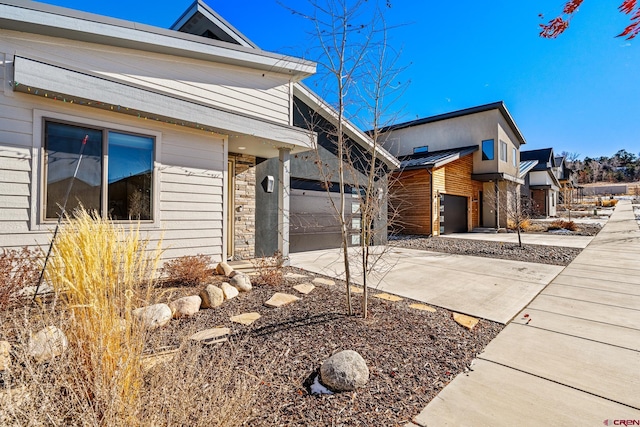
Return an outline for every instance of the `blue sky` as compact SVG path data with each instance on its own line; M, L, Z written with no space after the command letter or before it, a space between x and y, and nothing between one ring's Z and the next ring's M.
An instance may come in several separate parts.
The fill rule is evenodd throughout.
M581 157L610 156L622 148L638 155L640 150L640 39L629 41L614 37L628 24L627 17L617 12L617 2L586 0L565 34L554 40L546 40L538 37L541 12L548 19L558 14L563 4L563 0L513 1L472 1L444 2L392 0L392 7L384 10L388 26L398 26L390 31L390 42L395 49L402 51L400 63L408 66L400 78L409 85L401 100L394 105L402 121L434 115L500 100L504 101L527 141L524 150L551 147L558 153L564 151L581 153ZM263 49L307 58L310 41L307 22L294 15L275 0L206 0L207 4ZM162 27L169 27L191 4L192 0L153 1L149 0L109 1L47 0L43 2ZM287 6L300 7L304 0L281 0Z

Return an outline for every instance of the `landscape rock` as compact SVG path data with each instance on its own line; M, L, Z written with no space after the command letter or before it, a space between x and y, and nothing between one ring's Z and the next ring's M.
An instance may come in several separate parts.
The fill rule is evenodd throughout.
M312 282L317 284L321 284L330 286L334 286L335 285L335 281L327 279L321 278L314 278Z
M398 296L385 293L381 293L379 294L374 295L374 297L385 300L389 301L394 302L402 301L404 299Z
M164 326L169 323L172 318L172 310L167 304L161 303L143 307L133 310L133 314L138 320L142 322L145 327L149 329L155 329Z
M289 272L284 275L284 278L299 279L303 278L307 278L309 276L296 273Z
M285 293L281 293L277 292L268 300L264 304L269 307L277 308L291 303L300 299L299 297Z
M321 382L333 391L351 391L362 387L367 384L369 377L369 370L364 360L360 354L352 350L344 350L335 354L323 362L320 369Z
M410 304L409 307L415 309L423 311L434 312L438 311L434 308L430 306L424 304L414 303L415 304Z
M223 292L225 299L228 300L235 298L239 293L238 289L237 289L226 282L223 282L220 287Z
M214 308L219 306L223 303L224 299L224 292L218 287L212 284L209 284L201 291L199 295L202 300L201 308L205 309L210 308Z
M229 335L231 331L230 328L213 328L200 331L194 334L189 337L190 340L198 341L204 344L213 344L225 341L227 341L227 335Z
M201 297L197 295L193 295L191 296L183 297L173 301L168 304L172 312L174 318L190 317L196 314L200 309L202 301Z
M479 321L479 319L469 316L462 314L457 313L453 313L453 318L457 323L466 328L470 330L474 328L476 326Z
M258 320L261 316L259 313L255 312L251 312L249 313L245 313L231 317L230 320L235 323L239 323L245 325L249 325Z
M294 289L303 294L309 294L315 287L314 285L307 283L303 283L292 287L294 288Z
M215 268L217 274L222 275L229 276L234 270L228 263L224 262L220 262L216 267L216 270Z
M7 341L0 341L0 371L6 370L10 367L11 363L11 359L10 355L11 347L10 343Z
M246 292L252 290L252 285L249 276L245 274L241 273L237 273L233 275L230 281L230 284L240 291Z
M40 362L51 359L60 355L65 351L68 346L68 341L66 336L62 330L54 326L48 326L38 332L30 337L27 346L27 353L38 362Z

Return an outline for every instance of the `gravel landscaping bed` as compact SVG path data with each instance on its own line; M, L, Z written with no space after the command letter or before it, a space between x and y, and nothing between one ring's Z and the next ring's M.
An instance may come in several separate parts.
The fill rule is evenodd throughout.
M392 302L370 297L368 319L346 315L344 284L339 281L333 286L318 283L310 294L302 295L292 288L296 284L311 282L314 277L322 277L298 269L286 268L284 272L304 274L307 278L285 278L277 285L255 285L252 290L226 302L218 308L201 311L193 317L171 322L167 327L154 331L152 352L162 351L177 346L193 333L204 329L222 326L232 328L231 341L206 348L203 356L213 358L225 351L234 350L237 371L262 379L247 426L402 426L420 412L441 389L458 374L467 370L471 362L504 326L498 323L482 320L470 331L455 322L450 311L437 307L434 313L409 307L411 300ZM311 395L306 387L324 360L336 352L347 349L355 350L363 356L370 370L370 381L365 387L356 391L330 395ZM263 305L276 291L295 295L302 298L282 308L269 308ZM249 326L230 322L229 317L247 312L259 312L262 317ZM197 294L201 288L182 287L161 290L165 298ZM353 294L353 306L359 311L362 294Z
M477 256L555 265L566 266L582 251L578 248L560 247L526 244L521 247L513 243L506 243L453 238L431 237L408 235L394 236L390 244L399 247L449 253L453 254Z

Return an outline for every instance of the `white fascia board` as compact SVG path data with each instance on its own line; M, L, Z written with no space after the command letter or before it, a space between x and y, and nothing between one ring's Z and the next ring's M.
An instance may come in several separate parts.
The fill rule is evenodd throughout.
M294 95L299 98L312 108L324 118L331 122L336 123L338 119L338 115L336 111L320 97L303 84L299 83L294 83ZM370 153L373 151L374 143L372 139L348 120L344 120L344 129L346 134ZM400 168L400 161L383 148L380 141L376 147L376 151L375 156L393 170Z
M121 47L223 63L290 75L295 79L300 79L316 73L316 63L305 60L205 38L137 23L45 5L29 1L1 0L0 5L0 27L11 30Z
M172 120L193 123L210 128L221 134L243 134L265 139L279 147L294 149L298 148L311 149L313 142L308 130L280 124L217 108L189 100L106 78L27 58L16 56L14 60L14 86L20 91L34 94L36 89L64 95L81 99L95 101L112 106L116 106L119 112L132 111L148 113L154 117L168 118Z

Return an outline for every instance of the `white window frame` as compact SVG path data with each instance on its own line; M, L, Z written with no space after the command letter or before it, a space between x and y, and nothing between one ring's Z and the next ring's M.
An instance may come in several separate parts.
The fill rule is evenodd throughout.
M140 128L107 121L44 110L34 109L33 114L33 136L31 194L36 197L31 197L30 213L31 212L29 223L30 229L36 231L40 230L45 231L53 228L58 220L54 219L46 219L44 209L46 185L44 181L45 159L44 140L45 120L65 122L80 126L96 127L119 132L137 134L155 138L153 161L152 220L140 221L141 228L160 228L160 164L162 140L162 133L145 128ZM118 220L117 223L130 223L137 222L136 220Z
M512 162L514 167L517 167L517 149L514 147L512 147L512 154L513 158Z
M508 162L508 154L507 152L508 146L506 142L502 140L499 140L500 144L499 155L500 160L504 162Z

